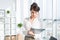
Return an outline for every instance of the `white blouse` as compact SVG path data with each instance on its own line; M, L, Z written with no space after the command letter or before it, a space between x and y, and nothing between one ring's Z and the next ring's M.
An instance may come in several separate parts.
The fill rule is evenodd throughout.
M29 28L40 29L42 28L42 24L40 20L37 18L35 18L31 24L30 19L31 18L25 18L24 23L24 27L27 31L31 29Z
M24 28L26 29L26 33L27 35L27 31L31 29L29 28L40 29L42 28L42 22L37 18L36 17L32 23L30 22L30 18L26 18L24 21ZM39 38L41 38L41 34L35 34L34 38L35 37L36 39L39 35Z
M39 29L42 27L41 21L39 20L37 19L39 18L35 18L31 24L30 19L31 18L26 18L24 21L24 27L26 30L30 30L30 28Z

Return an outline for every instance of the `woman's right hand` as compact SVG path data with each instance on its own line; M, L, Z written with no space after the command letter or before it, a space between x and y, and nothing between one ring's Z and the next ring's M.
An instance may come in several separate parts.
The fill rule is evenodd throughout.
M28 35L29 34L34 36L34 33L32 31L28 31Z

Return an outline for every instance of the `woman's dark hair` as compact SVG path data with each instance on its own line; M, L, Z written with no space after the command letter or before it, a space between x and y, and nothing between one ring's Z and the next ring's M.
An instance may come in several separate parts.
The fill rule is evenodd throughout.
M38 4L34 2L31 6L30 8L30 12L32 10L39 12L40 9L38 5L36 5Z

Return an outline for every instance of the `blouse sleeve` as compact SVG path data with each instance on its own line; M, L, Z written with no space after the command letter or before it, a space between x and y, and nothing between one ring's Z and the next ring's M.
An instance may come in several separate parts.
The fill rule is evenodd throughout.
M27 33L30 29L30 24L29 24L27 19L24 19L23 24L23 26L25 30L24 29L23 34L27 35Z
M30 30L30 25L27 19L24 19L23 25L24 25L25 30L28 30L26 31Z

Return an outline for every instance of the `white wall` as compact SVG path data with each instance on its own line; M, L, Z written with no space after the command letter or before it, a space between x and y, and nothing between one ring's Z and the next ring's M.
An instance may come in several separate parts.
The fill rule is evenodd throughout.
M11 19L12 22L11 25L12 23L11 27L14 27L15 29L15 25L13 24L15 21L16 20L12 17L15 17L15 0L0 0L0 10L3 9L1 10L5 10L4 14L3 15L5 14L5 19L6 20L2 19L6 22L4 23L5 22L1 23L0 21L0 40L4 40L4 36L6 35L10 35L11 34L9 33L14 34L15 30L10 30L10 19L11 17L12 21ZM9 10L10 11L10 15L9 13L8 15L6 11ZM1 19L1 21L2 21L2 20ZM4 24L5 24L5 25L4 26ZM5 29L5 30L4 31L4 29ZM11 32L10 33L10 31L11 31ZM4 35L4 33L5 33L5 34Z
M60 20L60 0L57 0L57 19L59 19ZM57 23L57 36L58 40L60 40L60 22L59 20Z

